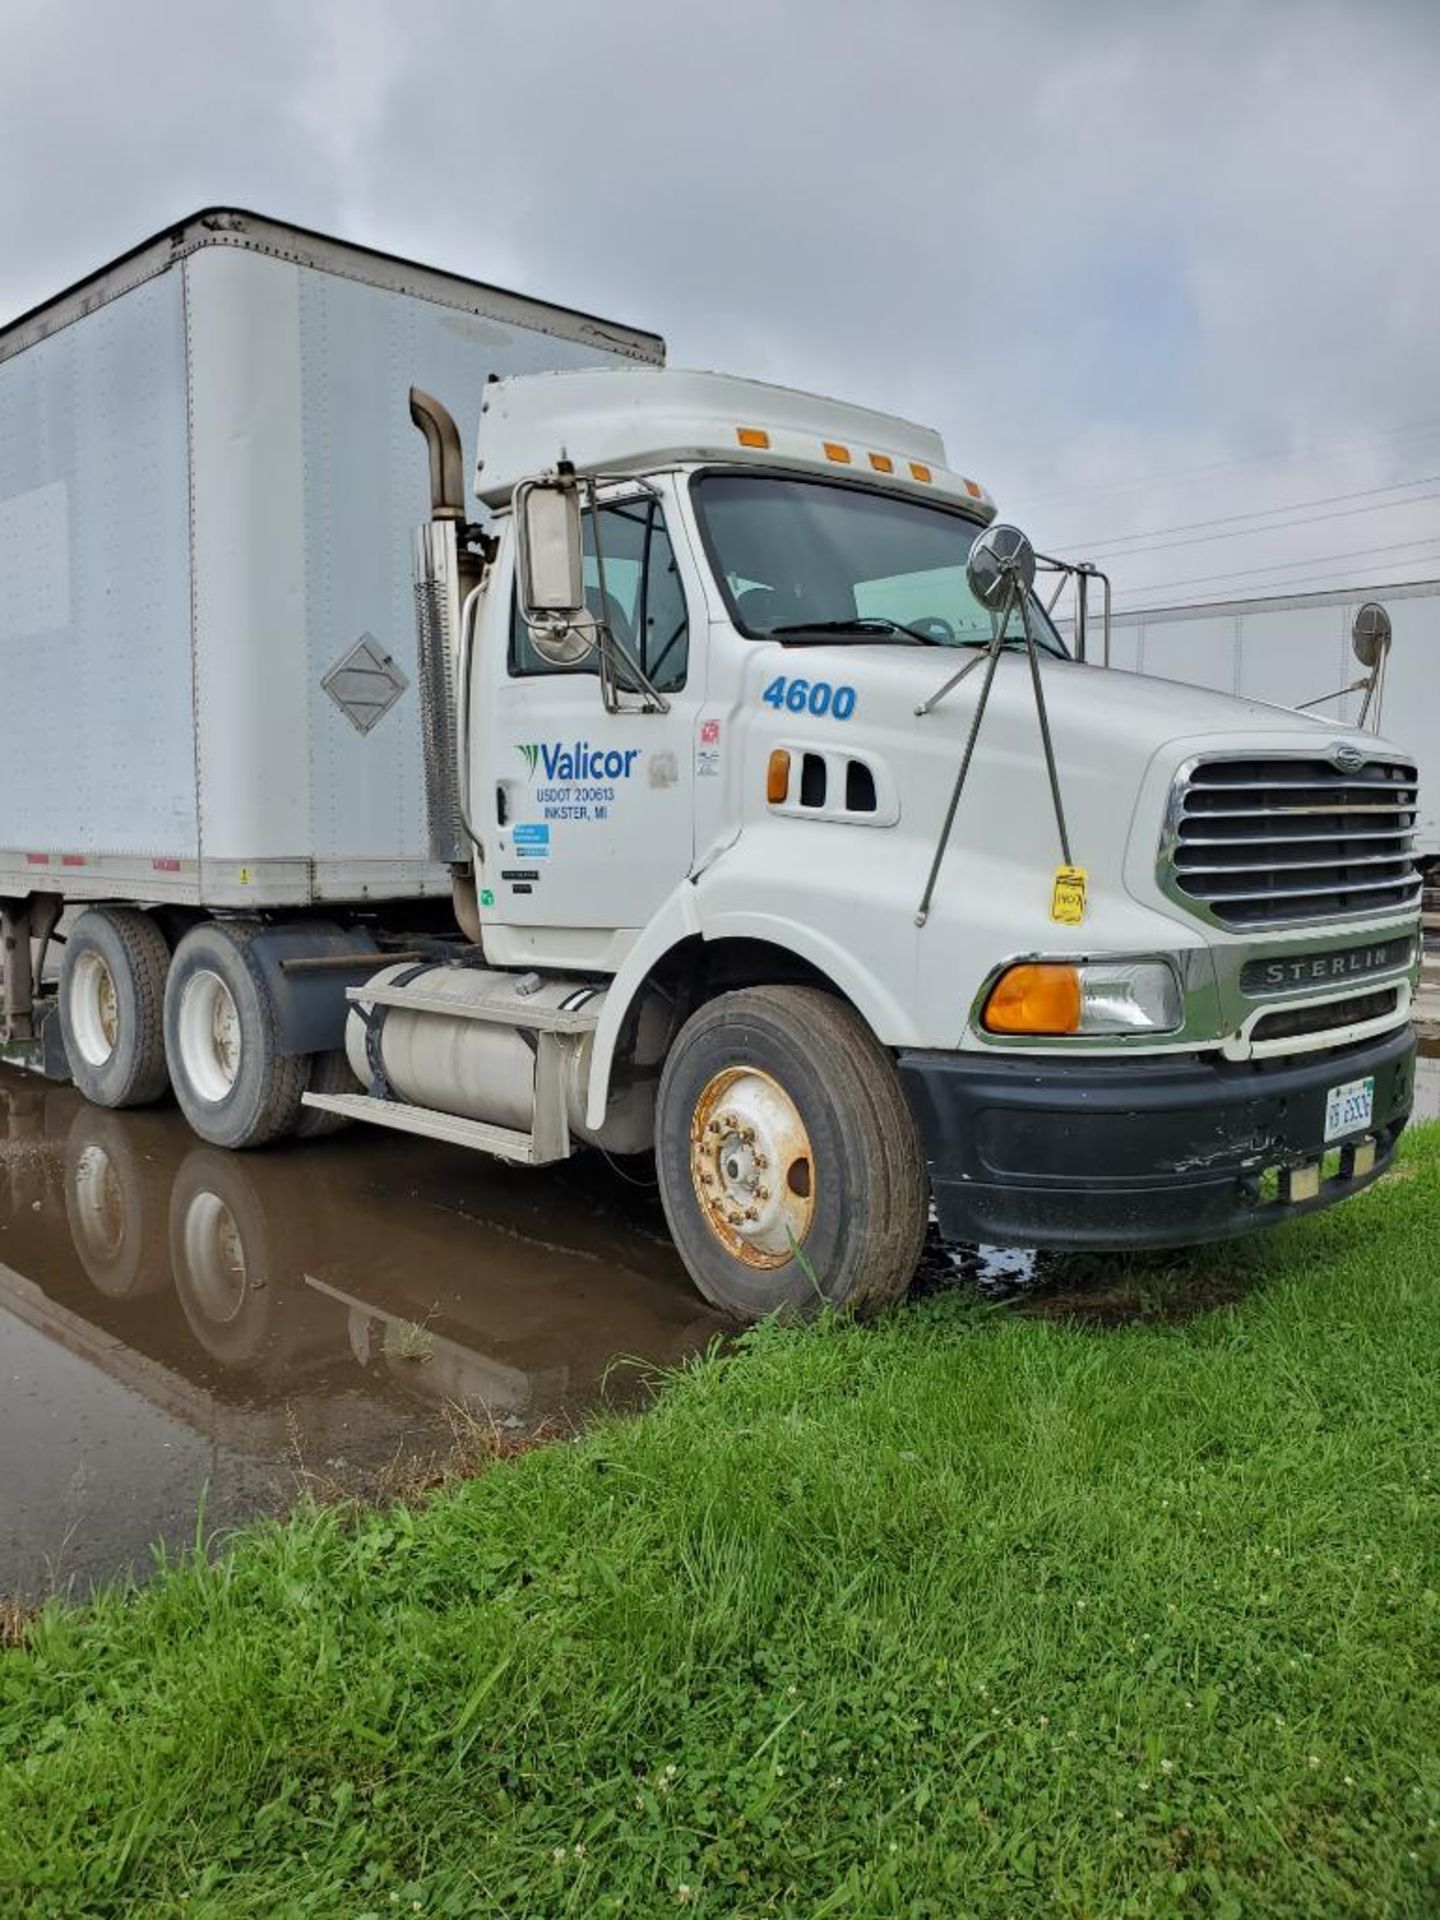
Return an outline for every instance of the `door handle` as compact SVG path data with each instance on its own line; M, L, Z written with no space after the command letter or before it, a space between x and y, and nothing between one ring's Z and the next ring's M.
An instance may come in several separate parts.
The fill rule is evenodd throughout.
M505 783L499 782L496 787L496 818L498 826L503 827L508 824L509 812L507 791Z

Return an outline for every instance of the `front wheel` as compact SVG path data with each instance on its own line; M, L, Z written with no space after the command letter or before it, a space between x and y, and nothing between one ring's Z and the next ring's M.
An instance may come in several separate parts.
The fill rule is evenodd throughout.
M806 1318L826 1306L866 1312L901 1296L910 1284L926 1232L927 1188L920 1142L891 1060L852 1007L810 987L766 986L724 994L704 1005L682 1029L664 1066L657 1103L656 1152L661 1194L672 1236L700 1292L722 1310L749 1321L775 1313Z

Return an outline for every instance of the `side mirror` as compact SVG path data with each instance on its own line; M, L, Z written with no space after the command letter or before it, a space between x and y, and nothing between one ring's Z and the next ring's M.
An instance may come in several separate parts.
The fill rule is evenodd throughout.
M529 627L533 645L542 658L555 665L576 664L596 645L597 627L586 600L583 577L583 553L580 493L573 479L547 479L522 482L515 490L513 503L517 540L517 596L521 615Z
M988 610L999 613L1013 594L1028 592L1034 583L1036 558L1032 543L1017 527L996 522L977 535L972 544L967 562L967 584L975 599Z
M1374 672L1388 652L1392 636L1391 619L1385 607L1377 602L1367 602L1358 609L1352 628L1352 649L1359 663L1369 672Z

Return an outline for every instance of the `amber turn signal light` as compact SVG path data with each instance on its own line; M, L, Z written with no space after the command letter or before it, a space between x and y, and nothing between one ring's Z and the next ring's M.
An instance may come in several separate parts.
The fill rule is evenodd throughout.
M1061 964L1023 964L1010 968L995 985L986 1004L983 1019L985 1030L995 1033L1057 1035L1072 1034L1079 1030L1081 1011L1080 977L1077 967Z
M771 751L767 767L767 801L773 805L783 804L788 796L790 777L791 756L789 752L781 747Z

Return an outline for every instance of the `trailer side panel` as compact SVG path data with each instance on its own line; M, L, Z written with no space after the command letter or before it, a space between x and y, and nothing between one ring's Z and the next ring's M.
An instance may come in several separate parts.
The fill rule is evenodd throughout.
M198 848L191 704L189 520L184 310L179 274L157 278L0 366L0 658L7 726L0 758L0 840L31 885L45 886L44 866L110 857L147 872L155 860L194 859Z

